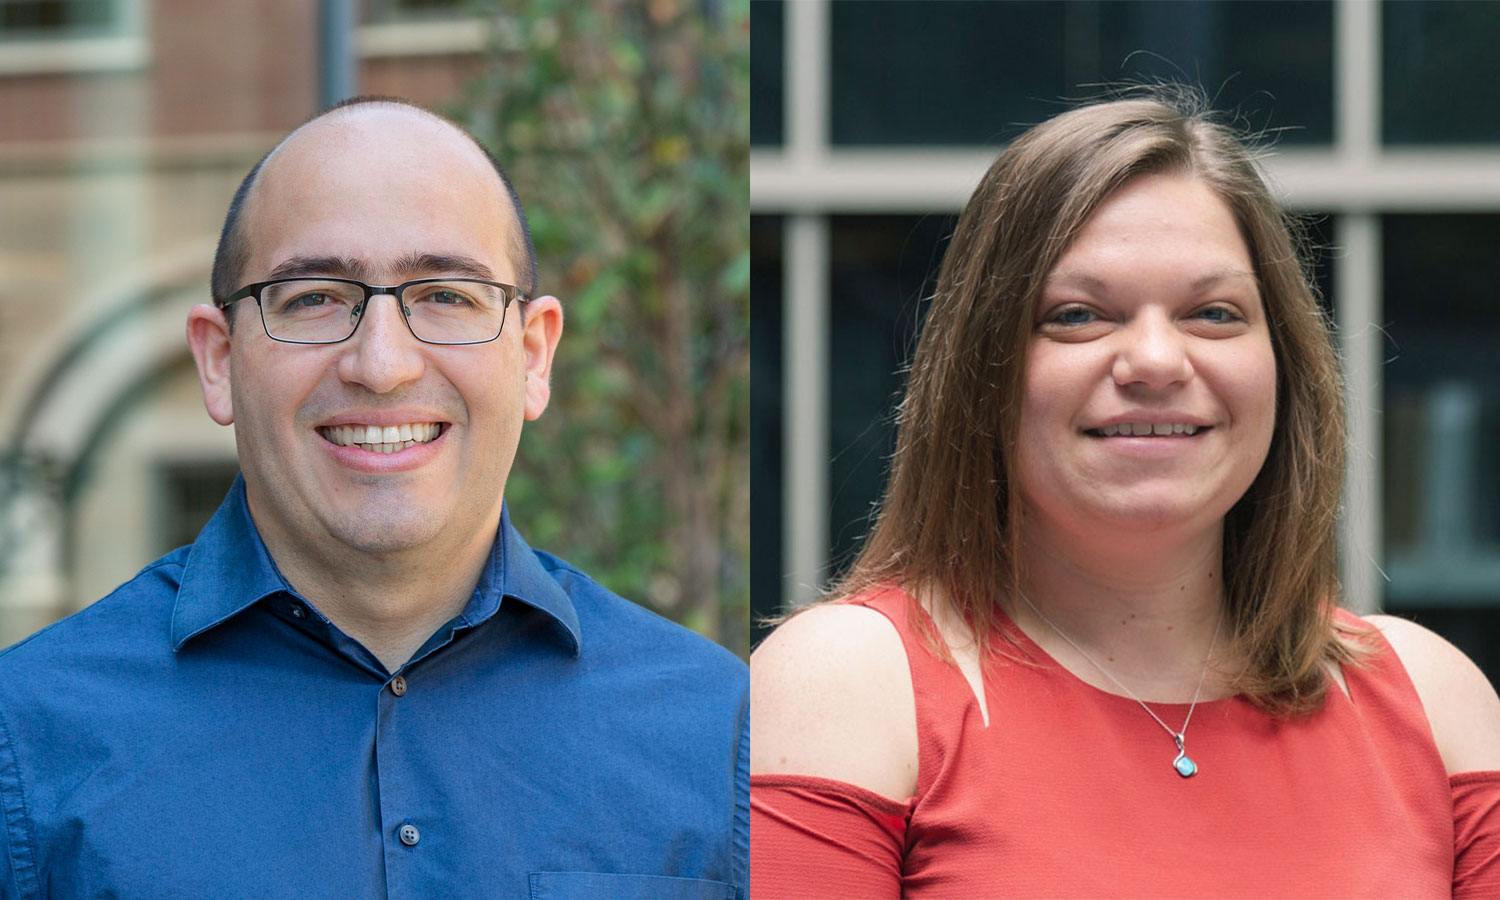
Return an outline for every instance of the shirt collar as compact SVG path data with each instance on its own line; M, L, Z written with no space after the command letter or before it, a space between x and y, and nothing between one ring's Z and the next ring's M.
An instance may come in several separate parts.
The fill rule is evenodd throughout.
M243 478L238 476L228 495L190 549L184 567L172 619L173 650L179 650L191 638L227 620L265 597L292 590L275 566L250 517Z
M190 549L184 567L172 618L172 644L177 651L190 639L222 623L262 599L281 592L295 593L274 564L251 518L241 475L220 507ZM569 597L510 523L508 508L503 506L499 534L470 602L460 616L466 625L477 625L495 614L503 597L513 598L545 614L563 630L575 658L581 650L581 633L575 607Z
M487 598L502 596L515 599L547 615L567 636L573 656L577 657L581 651L581 631L575 607L569 595L545 567L535 553L511 524L507 504L502 509L499 536L493 546L490 559L482 574L476 589L476 599L483 599L485 617L494 614Z

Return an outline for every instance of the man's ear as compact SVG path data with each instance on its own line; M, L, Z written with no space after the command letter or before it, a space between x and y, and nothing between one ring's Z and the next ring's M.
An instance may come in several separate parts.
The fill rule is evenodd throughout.
M525 320L522 341L525 358L525 399L524 412L526 420L535 420L542 415L550 399L550 370L563 328L563 312L559 301L554 296L543 296L527 301L524 312Z
M224 309L208 304L198 304L191 309L187 321L187 339L197 366L206 409L211 418L220 425L230 425L233 421L231 386L230 338L229 325Z

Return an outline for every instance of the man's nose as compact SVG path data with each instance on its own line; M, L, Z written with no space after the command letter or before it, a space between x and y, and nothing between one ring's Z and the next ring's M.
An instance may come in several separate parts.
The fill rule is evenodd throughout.
M1117 336L1120 343L1111 373L1118 384L1141 384L1153 388L1162 388L1191 379L1193 372L1188 346L1188 338L1167 315L1148 313L1140 316Z
M360 319L353 335L345 344L338 366L339 377L346 382L358 384L378 393L389 392L420 377L426 365L421 344L410 331L396 298L388 294L374 294L366 301Z

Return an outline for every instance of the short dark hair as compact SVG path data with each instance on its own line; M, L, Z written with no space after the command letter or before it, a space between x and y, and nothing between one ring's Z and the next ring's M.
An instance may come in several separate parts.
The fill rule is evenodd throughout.
M315 121L346 108L368 104L380 104L410 108L430 115L448 124L469 138L491 164L510 197L519 227L519 239L512 249L517 267L517 289L526 298L534 297L537 287L537 265L534 245L525 211L510 179L495 156L465 128L449 119L408 100L383 95L363 95L344 100L317 113L293 130L293 134ZM221 301L239 288L249 256L249 246L242 219L243 212L262 167L274 152L274 148L255 163L238 187L229 206L216 251L211 276L211 295L215 301ZM227 313L232 328L234 319L232 304Z

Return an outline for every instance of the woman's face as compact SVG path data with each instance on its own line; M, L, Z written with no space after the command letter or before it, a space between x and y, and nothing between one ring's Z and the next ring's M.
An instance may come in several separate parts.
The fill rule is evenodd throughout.
M1266 458L1275 421L1276 369L1266 316L1247 246L1227 205L1202 182L1184 175L1152 175L1133 178L1102 202L1050 274L1040 298L1025 367L1016 477L1028 528L1060 536L1080 536L1104 529L1176 530L1187 535L1215 526L1252 483Z

